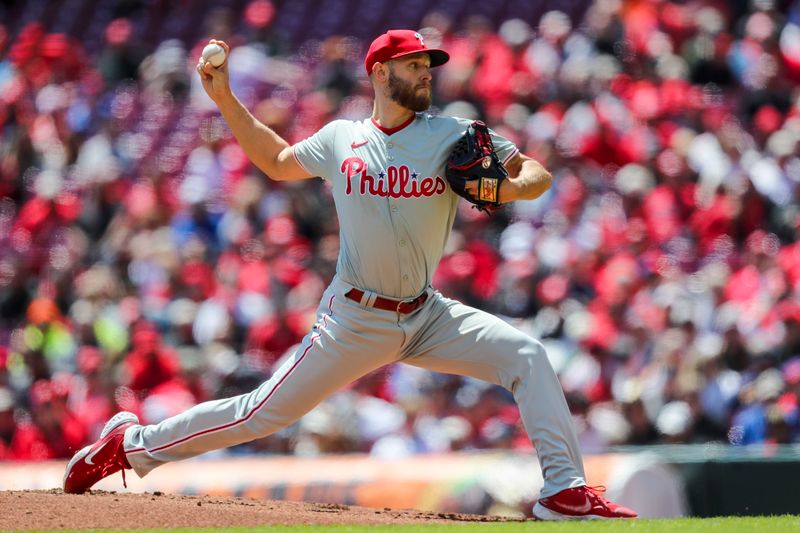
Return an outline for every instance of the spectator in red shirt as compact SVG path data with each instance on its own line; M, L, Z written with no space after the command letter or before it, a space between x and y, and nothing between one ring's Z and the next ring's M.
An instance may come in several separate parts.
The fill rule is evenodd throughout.
M79 449L87 441L87 436L84 426L67 405L70 375L63 378L36 381L31 388L31 399L33 419L38 433L36 440L45 445L44 453L32 447L31 453L36 458L41 459L68 458Z
M26 415L17 416L14 407L14 400L10 390L3 387L0 391L0 461L27 460L45 460L51 458L52 456L41 432Z
M79 374L74 377L70 389L69 404L76 414L90 439L98 439L106 420L113 414L116 407L113 401L113 385L109 376L105 369L103 352L99 348L92 346L83 346L78 350L77 363Z
M127 386L134 391L142 394L174 379L178 379L180 375L180 365L178 357L175 351L163 344L161 337L153 324L145 322L137 325L133 332L132 347L124 362Z

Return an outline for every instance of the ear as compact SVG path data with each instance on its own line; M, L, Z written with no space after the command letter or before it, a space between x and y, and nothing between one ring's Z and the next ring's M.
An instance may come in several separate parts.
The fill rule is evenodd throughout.
M389 68L387 64L381 63L375 63L373 66L372 73L375 80L382 82L387 82L389 75Z

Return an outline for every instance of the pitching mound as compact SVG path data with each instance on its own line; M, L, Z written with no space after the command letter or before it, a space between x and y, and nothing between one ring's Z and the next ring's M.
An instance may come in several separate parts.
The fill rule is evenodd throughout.
M224 498L209 496L182 496L153 493L138 494L95 491L82 495L65 494L59 488L48 491L0 491L0 530L114 529L243 526L313 524L398 524L443 523L455 521L480 522L514 521L506 518L477 515L423 512L411 510L376 509L332 504L262 500L244 498Z

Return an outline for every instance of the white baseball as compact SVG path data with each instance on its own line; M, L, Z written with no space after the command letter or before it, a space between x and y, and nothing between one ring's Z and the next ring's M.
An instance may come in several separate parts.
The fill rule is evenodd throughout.
M212 43L205 46L202 52L202 58L204 62L210 62L215 67L219 67L225 61L226 55L224 49L218 44Z

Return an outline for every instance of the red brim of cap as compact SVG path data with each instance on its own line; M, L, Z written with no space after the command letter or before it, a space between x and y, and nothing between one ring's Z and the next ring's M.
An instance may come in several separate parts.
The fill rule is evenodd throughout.
M443 50L439 49L431 49L428 48L424 49L399 53L391 57L386 60L396 59L410 55L420 53L428 53L431 62L430 65L431 68L440 66L448 62L450 58L449 54ZM370 76L372 66L377 63L382 61L375 61L371 66L367 73Z

